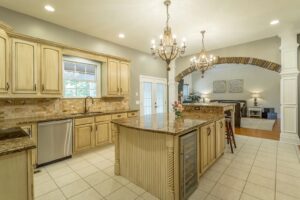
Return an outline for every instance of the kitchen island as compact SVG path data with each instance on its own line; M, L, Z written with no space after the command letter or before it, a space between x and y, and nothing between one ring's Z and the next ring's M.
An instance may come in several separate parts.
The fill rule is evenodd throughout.
M196 114L187 113L180 117L175 119L174 114L166 114L148 115L126 119L112 120L115 132L115 174L120 175L146 190L148 192L160 199L174 200L185 199L192 193L197 186L198 179L214 162L219 157L224 153L224 114L207 114L200 113Z

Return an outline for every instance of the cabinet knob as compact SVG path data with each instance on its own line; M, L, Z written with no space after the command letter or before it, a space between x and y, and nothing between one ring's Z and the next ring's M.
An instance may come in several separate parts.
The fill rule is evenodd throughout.
M220 122L220 128L223 128L223 122Z
M41 87L42 91L46 90L45 89L44 85L43 83Z
M6 90L8 91L10 87L9 83L7 81L6 86Z
M33 89L35 92L37 89L37 88L36 84L34 84Z
M208 137L211 133L211 128L209 126L207 129Z

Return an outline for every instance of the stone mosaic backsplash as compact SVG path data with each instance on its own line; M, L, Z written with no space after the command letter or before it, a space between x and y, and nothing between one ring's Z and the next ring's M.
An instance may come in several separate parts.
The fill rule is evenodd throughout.
M84 99L0 99L0 117L7 119L12 119L28 117L48 116L75 113L80 113L84 112ZM94 103L93 105L91 99L87 99L87 104L91 112L111 111L129 109L129 103L128 98L104 98L100 99L94 99Z

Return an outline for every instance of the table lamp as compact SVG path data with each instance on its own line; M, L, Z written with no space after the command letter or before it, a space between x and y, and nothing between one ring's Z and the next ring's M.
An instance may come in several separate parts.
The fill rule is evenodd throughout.
M252 93L252 97L254 98L254 105L255 107L258 106L257 99L258 97L259 99L260 95L259 93Z

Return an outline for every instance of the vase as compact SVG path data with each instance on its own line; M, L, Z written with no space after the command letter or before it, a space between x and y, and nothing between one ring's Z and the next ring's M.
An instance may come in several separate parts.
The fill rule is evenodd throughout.
M175 111L175 114L176 118L182 117L181 116L181 112L179 111Z

